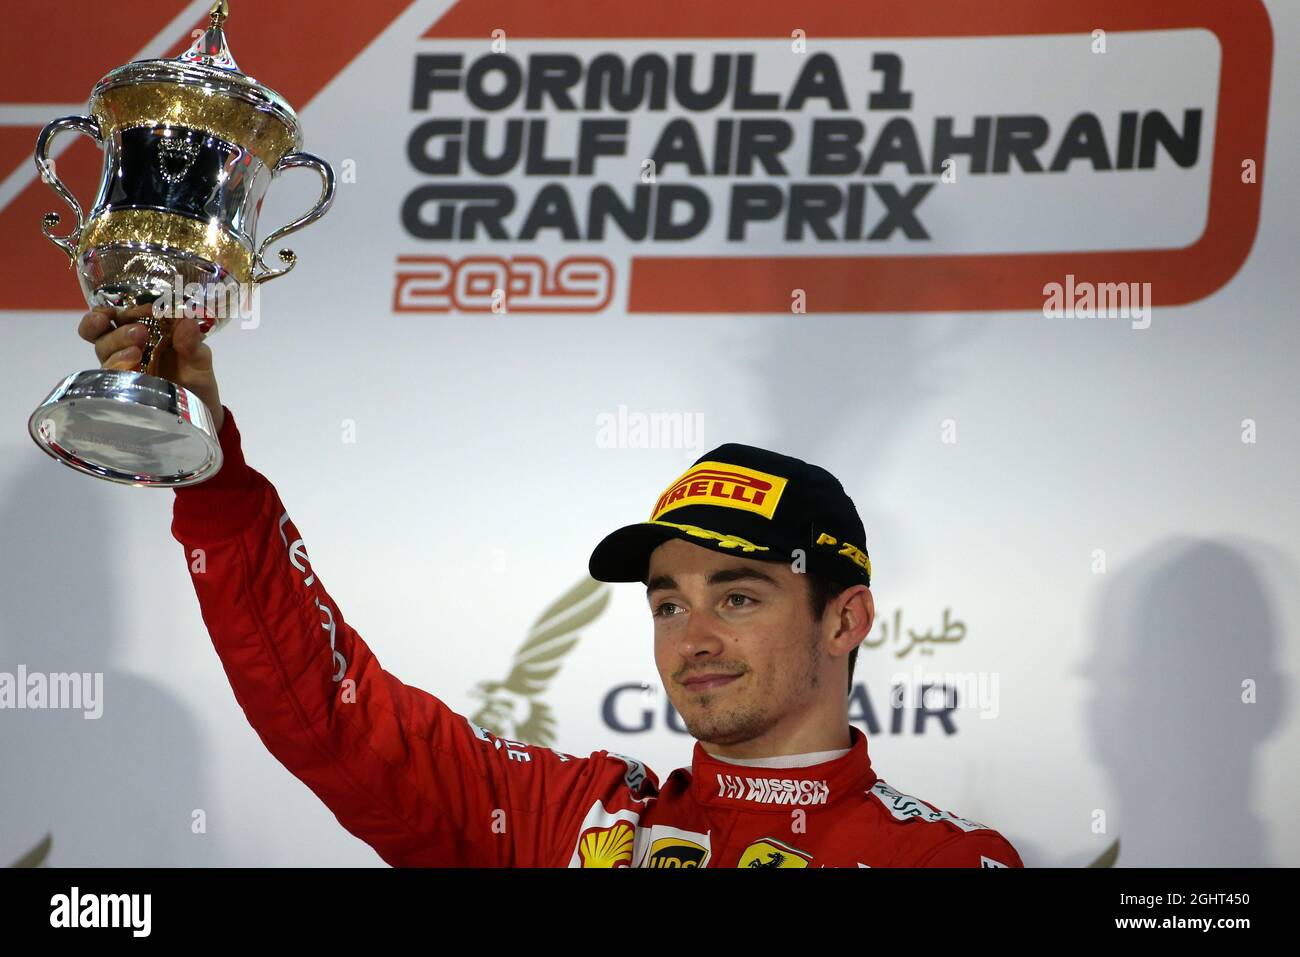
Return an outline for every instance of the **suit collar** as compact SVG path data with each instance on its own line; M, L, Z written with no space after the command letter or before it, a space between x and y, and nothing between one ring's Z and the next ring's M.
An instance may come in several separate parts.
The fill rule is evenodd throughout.
M697 803L739 810L759 810L787 812L790 807L818 808L836 802L848 794L865 792L876 782L876 775L871 767L865 733L850 725L852 744L846 754L834 759L800 767L763 767L735 764L709 755L698 741L695 745L691 770L691 792Z

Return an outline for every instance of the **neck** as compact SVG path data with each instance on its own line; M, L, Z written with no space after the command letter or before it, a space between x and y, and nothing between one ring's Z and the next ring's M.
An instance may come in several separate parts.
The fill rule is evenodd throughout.
M754 766L797 767L834 759L852 747L850 727L846 724L837 729L819 734L798 734L782 739L765 736L740 743L721 745L700 740L702 749L713 758L734 763Z

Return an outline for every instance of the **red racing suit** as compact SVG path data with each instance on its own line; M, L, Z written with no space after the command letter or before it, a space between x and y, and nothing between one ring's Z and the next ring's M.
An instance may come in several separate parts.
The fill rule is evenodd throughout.
M997 831L896 791L873 773L863 732L850 726L852 746L843 757L804 767L758 767L713 758L696 742L691 767L674 770L663 783L635 758L604 751L580 757L499 737L477 726L435 697L386 672L325 590L273 485L245 464L233 415L228 411L219 437L226 461L213 480L175 492L172 533L185 548L202 615L240 706L268 750L326 804L345 828L369 844L390 865L444 866L737 867L1024 866L1013 846Z

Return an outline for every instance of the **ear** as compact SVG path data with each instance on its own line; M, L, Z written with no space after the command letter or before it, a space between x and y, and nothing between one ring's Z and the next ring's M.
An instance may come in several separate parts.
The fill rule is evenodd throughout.
M875 615L874 602L870 587L863 585L854 585L844 590L829 603L826 610L826 625L831 631L830 639L839 651L846 654L862 642L872 627Z

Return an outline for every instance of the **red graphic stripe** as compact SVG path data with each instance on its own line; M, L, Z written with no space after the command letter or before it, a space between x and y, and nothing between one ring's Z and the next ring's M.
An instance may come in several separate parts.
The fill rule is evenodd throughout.
M1067 273L1075 275L1075 283L1149 282L1155 306L1179 305L1201 299L1227 284L1246 260L1257 232L1263 176L1273 43L1271 24L1261 0L1224 5L1212 0L1188 0L1175 6L1130 7L1129 0L1098 0L1084 7L1053 11L1019 0L1001 5L997 14L964 17L971 35L1004 32L990 26L1001 23L1007 12L1019 9L1035 29L1005 32L1087 32L1102 23L1110 31L1203 27L1215 33L1223 49L1207 225L1199 240L1185 249L1034 254L859 257L634 257L629 284L629 312L790 312L794 288L806 290L808 312L874 312L1042 309L1046 283L1062 283ZM874 32L895 37L911 23L912 12L902 15L898 24L883 10ZM1257 183L1242 183L1242 162L1248 158L1257 162ZM961 16L935 17L944 34L955 35Z
M643 39L648 38L789 38L793 30L802 28L809 37L948 37L997 36L1054 33L1088 33L1099 28L1114 31L1206 26L1211 19L1222 24L1240 18L1268 18L1262 0L1226 3L1221 0L1179 0L1178 4L1145 0L1077 0L1049 3L1038 0L911 0L806 0L797 4L786 0L657 0L648 4L602 0L460 0L427 29L423 38L488 40L496 28L515 38Z
M40 126L25 127L21 126L0 126L0 172L0 176L6 176L23 161L30 163L35 142L40 130Z
M239 69L267 83L300 111L411 4L411 0L368 0L364 4L342 0L300 0L290 3L234 3L225 31ZM6 40L4 97L11 102L84 102L97 79L129 58L184 6L180 3L144 2L96 8L92 23L70 24L62 4L22 0L13 8L12 0L6 4L3 30ZM0 285L0 310L82 309L85 302L65 256L39 233L42 214L55 209L65 218L57 232L67 234L73 214L34 171L32 183L0 213L0 260L6 263L6 274L22 279ZM93 202L102 166L102 152L83 136L58 157L58 173L87 210ZM206 14L179 35L166 56L177 55L192 43L191 31L207 24ZM93 25L98 46L78 40ZM39 129L32 129L25 152L30 158ZM33 38L56 38L55 53ZM22 85L11 86L11 78L23 75ZM311 149L312 133L306 129L306 149Z
M143 44L183 11L188 0L134 0L129 4L80 3L75 5L44 0L4 0L0 37L0 62L4 70L3 97L8 103L85 103L93 84L110 69L134 59Z
M628 286L631 312L789 312L793 288L807 290L809 311L919 311L1039 309L1043 302L1042 287L1073 272L1077 282L1150 282L1156 305L1177 305L1207 296L1232 278L1251 251L1259 220L1273 45L1272 26L1262 0L1183 0L1175 4L1113 0L1048 4L1033 0L957 4L948 0L854 0L810 0L793 6L784 0L702 3L697 0L661 0L651 5L583 0L461 0L425 32L425 38L486 40L496 28L515 38L787 38L796 27L816 37L966 37L1135 31L1204 28L1216 33L1223 51L1207 229L1198 242L1182 250L994 255L807 257L634 257ZM1255 159L1258 183L1241 183L1241 162Z

